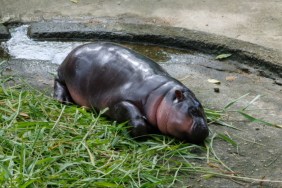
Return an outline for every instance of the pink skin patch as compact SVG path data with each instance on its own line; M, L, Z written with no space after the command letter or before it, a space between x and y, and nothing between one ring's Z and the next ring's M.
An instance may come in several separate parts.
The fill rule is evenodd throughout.
M194 122L192 117L182 111L175 108L174 104L170 101L163 99L160 104L157 111L157 125L159 129L162 133L166 134L180 138L183 138L188 136L191 134Z
M69 91L71 96L75 103L80 105L81 106L91 107L90 106L88 103L87 99L85 97L84 98L82 94L78 93L78 91L74 89L70 86L68 86Z
M157 126L158 122L157 121L157 111L159 107L159 106L162 101L164 97L156 93L152 92L148 98L145 105L143 106L147 106L147 109L145 109L146 116L148 120L148 122L152 125Z

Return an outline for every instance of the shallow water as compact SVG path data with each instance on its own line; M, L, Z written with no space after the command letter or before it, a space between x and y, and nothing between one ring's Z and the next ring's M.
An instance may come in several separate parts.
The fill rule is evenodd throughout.
M17 59L38 60L46 60L51 61L51 62L56 64L60 64L62 61L71 50L77 46L78 46L84 43L78 42L57 42L37 41L30 39L27 35L27 33L28 25L24 25L19 27L13 28L10 30L11 34L11 39L6 42L5 41L2 45L13 59Z
M37 41L32 39L28 37L27 33L28 29L28 25L21 26L10 29L11 39L6 42L3 42L1 46L8 52L12 59L40 60L46 60L52 63L56 64L60 64L71 50L80 45L87 43L88 42L77 42L69 41L71 42L47 41ZM211 56L201 54L186 50L175 49L164 47L157 46L153 45L137 44L122 43L122 45L126 46L158 62L163 63L189 63L206 62L212 60Z

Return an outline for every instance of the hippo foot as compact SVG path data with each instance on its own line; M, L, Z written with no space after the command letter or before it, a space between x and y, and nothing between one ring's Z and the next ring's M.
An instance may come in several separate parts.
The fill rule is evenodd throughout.
M130 134L135 138L146 136L148 135L148 125L144 117L140 112L138 108L133 104L129 102L125 101L114 105L114 107L110 108L109 112L110 116L119 121L120 122L129 121L130 129Z
M57 100L63 103L69 104L67 103L73 103L73 100L67 88L67 86L58 79L55 79L54 84L54 90L53 97Z

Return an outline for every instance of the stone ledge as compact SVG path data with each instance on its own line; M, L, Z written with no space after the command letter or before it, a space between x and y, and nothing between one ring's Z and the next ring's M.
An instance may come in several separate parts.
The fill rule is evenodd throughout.
M213 54L228 53L232 54L232 58L243 63L248 64L266 71L267 76L271 77L274 74L282 78L282 54L276 50L267 48L251 43L209 33L181 28L139 24L117 23L76 23L54 22L39 22L37 23L32 23L29 28L28 35L37 40L86 40L91 41L96 40L119 41L154 44L178 48L200 51L200 52Z
M11 36L8 30L4 25L0 24L0 40L8 40Z

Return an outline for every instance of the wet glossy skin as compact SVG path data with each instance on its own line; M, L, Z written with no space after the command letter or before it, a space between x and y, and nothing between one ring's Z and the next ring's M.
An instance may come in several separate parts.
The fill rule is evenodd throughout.
M204 112L202 106L191 91L181 83L173 78L155 62L133 51L118 45L111 43L104 43L100 42L83 45L77 48L70 53L58 69L58 77L55 81L54 90L54 97L58 100L64 102L73 102L79 105L95 108L100 110L109 107L109 109L106 114L110 117L120 122L128 120L130 125L132 126L131 133L134 137L144 136L156 129L163 133L189 142L198 143L202 142L208 135L208 129Z

